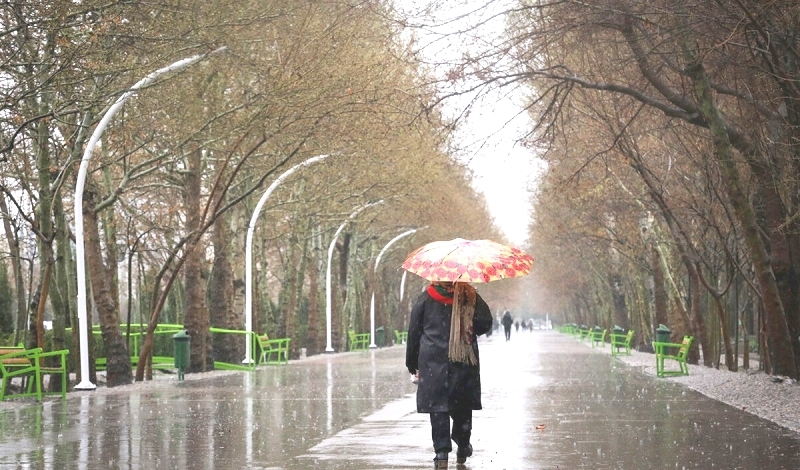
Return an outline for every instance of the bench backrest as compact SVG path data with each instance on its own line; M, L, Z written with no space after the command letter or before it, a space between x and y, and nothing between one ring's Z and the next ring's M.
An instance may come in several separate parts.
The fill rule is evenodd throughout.
M265 333L264 334L258 337L258 345L261 346L261 349L273 349L274 345L277 340L273 341L269 339L269 335Z
M680 358L685 360L688 354L693 338L692 336L684 336L684 337L678 352L676 355Z
M0 346L0 357L1 355L12 354L18 352L24 351L25 349L24 347L20 346Z
M26 349L23 347L0 347L0 376L6 377L7 376L11 377L39 370L39 362L37 359L42 353L42 348Z
M28 356L20 353L25 353L25 347L21 346L0 346L0 356L9 355L13 355L12 357L0 358L0 362L4 365L11 366L23 366L30 365L31 362Z

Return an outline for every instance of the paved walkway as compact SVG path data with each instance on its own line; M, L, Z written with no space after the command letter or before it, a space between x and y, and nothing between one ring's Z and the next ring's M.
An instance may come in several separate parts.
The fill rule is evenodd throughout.
M180 383L174 375L134 386L70 393L65 401L50 398L41 405L29 401L5 402L0 410L0 469L97 469L101 468L150 469L418 469L433 468L428 416L415 413L414 388L404 367L404 348L399 346L372 351L316 356L284 366L263 367L256 372L193 374ZM570 469L800 469L800 434L690 391L671 379L657 379L552 330L516 333L508 343L499 335L480 339L484 410L475 412L473 438L475 454L462 468L491 470Z

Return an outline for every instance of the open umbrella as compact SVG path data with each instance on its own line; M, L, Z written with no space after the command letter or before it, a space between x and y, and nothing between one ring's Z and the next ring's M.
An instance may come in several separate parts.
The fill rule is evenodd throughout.
M413 251L402 264L402 268L431 281L470 282L485 283L496 280L527 275L535 259L521 250L488 240L469 240L457 238L452 240L431 242Z

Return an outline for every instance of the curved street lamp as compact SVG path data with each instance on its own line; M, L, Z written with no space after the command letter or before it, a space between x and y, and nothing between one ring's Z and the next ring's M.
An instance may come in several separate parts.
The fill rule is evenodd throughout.
M268 198L278 185L279 185L292 174L299 169L320 161L326 159L329 155L325 154L310 158L294 166L287 170L270 185L262 196L255 208L250 220L246 237L245 270L245 328L246 332L245 336L246 342L244 364L250 364L254 361L251 356L252 339L252 244L255 224L262 208Z
M373 274L377 273L379 263L383 255L392 244L403 238L416 232L421 229L415 228L402 233L391 240L385 245L376 258ZM370 342L369 348L373 349L377 348L375 341L375 297L374 286L370 303Z
M74 388L78 390L93 390L97 388L89 379L89 365L87 303L84 253L85 249L82 208L83 202L83 193L88 170L88 165L96 145L110 121L128 99L138 90L150 84L160 76L168 73L182 70L200 61L209 56L225 50L225 46L208 53L194 56L176 62L153 72L135 84L126 92L122 94L108 110L98 124L91 136L83 155L79 168L74 197L74 208L76 251L77 285L77 295L79 328L81 380Z
M364 210L370 207L384 203L383 199L379 201L367 204L353 212L339 227L335 233L329 246L327 256L326 289L326 352L330 353L334 352L332 345L332 299L331 276L331 266L333 250L338 237L348 223Z

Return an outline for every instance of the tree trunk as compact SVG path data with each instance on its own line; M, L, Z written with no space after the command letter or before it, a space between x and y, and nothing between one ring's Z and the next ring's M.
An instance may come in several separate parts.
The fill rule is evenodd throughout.
M299 346L301 342L297 330L297 318L299 307L302 301L305 276L308 260L308 249L309 243L307 238L303 238L302 247L299 253L299 258L295 261L297 267L294 271L293 289L291 291L291 297L284 316L286 333L286 337L291 338L290 349L291 357L297 357L299 353Z
M720 322L720 328L722 335L726 361L726 366L729 371L736 372L738 371L738 365L734 358L729 329L728 324L727 316L723 305L721 296L715 295L715 293L708 291L714 300L718 317Z
M721 332L725 351L726 365L729 371L737 372L738 368L738 362L734 359L733 348L731 343L729 323L723 302L723 297L728 289L727 287L723 292L719 292L710 285L705 279L700 268L699 264L696 264L696 268L699 275L699 278L708 293L714 301L718 319L720 323L717 330Z
M749 371L750 367L749 360L750 351L749 350L749 331L744 313L744 310L741 310L738 317L741 324L743 338L744 338L743 345L744 343L743 352L743 367L745 371ZM738 361L737 364L738 367Z
M44 272L42 276L41 289L39 296L40 301L37 306L36 319L34 324L35 336L34 347L45 349L44 340L44 330L43 325L45 305L49 294L49 289L51 281L53 266L52 262L47 261L43 263Z
M54 211L56 223L56 247L55 280L50 296L53 309L53 323L52 350L70 349L77 350L78 348L70 348L65 335L65 328L69 323L72 310L75 306L71 299L77 296L74 281L75 272L67 221L63 208L63 201L60 197L54 200ZM54 392L60 390L61 384L61 377L57 375L51 376L49 390Z
M654 285L653 290L654 302L655 318L656 324L666 324L668 316L668 296L665 284L665 278L660 257L660 253L656 247L652 245L651 250L651 265L653 272L653 281Z
M309 263L308 274L309 279L307 340L306 345L308 355L315 355L324 350L323 343L323 338L320 333L319 290L319 272L316 263Z
M690 350L689 359L692 363L697 363L699 358L698 346L703 350L703 364L710 367L712 359L710 352L710 345L706 336L706 329L700 311L698 298L700 282L689 253L693 251L691 238L683 227L682 223L674 215L671 208L665 200L660 190L660 186L653 179L650 173L645 167L640 153L622 147L629 159L632 168L636 170L648 189L648 194L661 211L662 216L668 227L671 237L689 277L690 287L689 308L687 312L679 295L672 295L676 305L679 309L682 317L688 320L690 325L689 329L695 337ZM664 265L662 272L669 275L666 257L662 253L661 258ZM677 287L670 275L672 290L677 294ZM653 228L657 230L657 224Z
M185 233L190 234L191 240L187 243L184 267L184 280L186 300L184 308L184 326L191 337L189 366L186 372L191 373L213 369L213 360L208 353L210 320L202 284L202 265L203 261L202 250L198 250L196 246L199 241L199 235L201 227L201 210L200 205L201 197L202 155L199 148L189 152L186 159L187 168L184 174L184 186L183 190L185 217ZM209 359L211 363L209 368Z
M107 386L112 387L132 383L132 372L130 359L127 347L120 331L119 304L112 283L115 278L103 262L102 252L98 227L98 221L93 210L94 194L88 189L85 194L83 210L84 220L86 265L95 307L99 315L101 331L107 363L106 368ZM109 248L115 250L116 246Z
M408 288L408 284L406 282L405 291L400 299L399 298L396 322L394 328L401 331L407 330L410 320L409 316L410 314L409 307L411 294ZM402 275L406 277L406 281L408 281L407 271Z
M49 286L49 277L53 261L52 244L54 237L54 230L52 214L53 195L52 190L52 184L50 167L53 163L51 158L49 145L50 133L47 123L37 122L33 125L34 149L36 157L36 165L38 177L37 188L39 198L35 222L38 226L37 244L40 255L40 276L39 281L40 289L37 293L37 317L30 322L33 336L30 340L36 347L40 347L38 338L43 334L40 316L47 301L47 290ZM39 104L42 110L46 108L44 103Z
M336 247L338 254L338 269L332 272L332 275L336 274L336 285L338 288L332 294L332 345L339 345L339 350L345 350L346 342L346 329L344 313L344 307L347 297L350 247L352 237L350 233L342 233L341 240L337 242Z
M735 213L742 226L746 243L749 249L764 306L766 332L769 338L769 351L776 374L799 377L786 316L767 249L761 236L754 212L743 189L733 150L721 116L714 100L712 91L702 64L696 56L691 55L686 69L693 81L702 113L707 121L714 140L715 155L720 165L727 193Z
M2 213L3 221L14 279L16 298L16 310L17 314L14 340L14 344L18 344L21 333L25 330L27 317L27 309L25 279L23 272L19 246L19 239L15 230L11 222L11 216L8 210L4 193L0 192L0 210Z
M230 231L227 217L223 215L216 219L213 226L212 239L214 251L214 260L208 285L210 322L211 326L229 329L243 329L242 312L237 312L234 306L234 275L228 254ZM234 335L212 335L214 358L224 362L235 363L244 357L245 339Z
M350 233L343 233L341 242L337 244L337 249L339 253L339 270L338 283L341 303L342 305L346 302L348 289L348 282L350 247L352 237Z
M313 243L315 248L311 251L311 259L307 266L309 285L308 304L307 337L306 346L308 355L315 355L324 350L323 341L323 337L320 333L319 290L319 281L320 265L319 261L320 253L317 243Z
M611 291L614 313L614 323L627 330L629 327L629 320L627 306L624 292L623 291L621 276L617 273L613 273L608 280Z
M800 245L797 240L795 223L787 223L783 202L774 185L776 180L772 177L758 175L759 190L758 194L761 198L765 222L769 239L769 258L774 274L776 284L787 320L789 335L792 342L796 366L800 369L800 326L800 287L794 253Z

